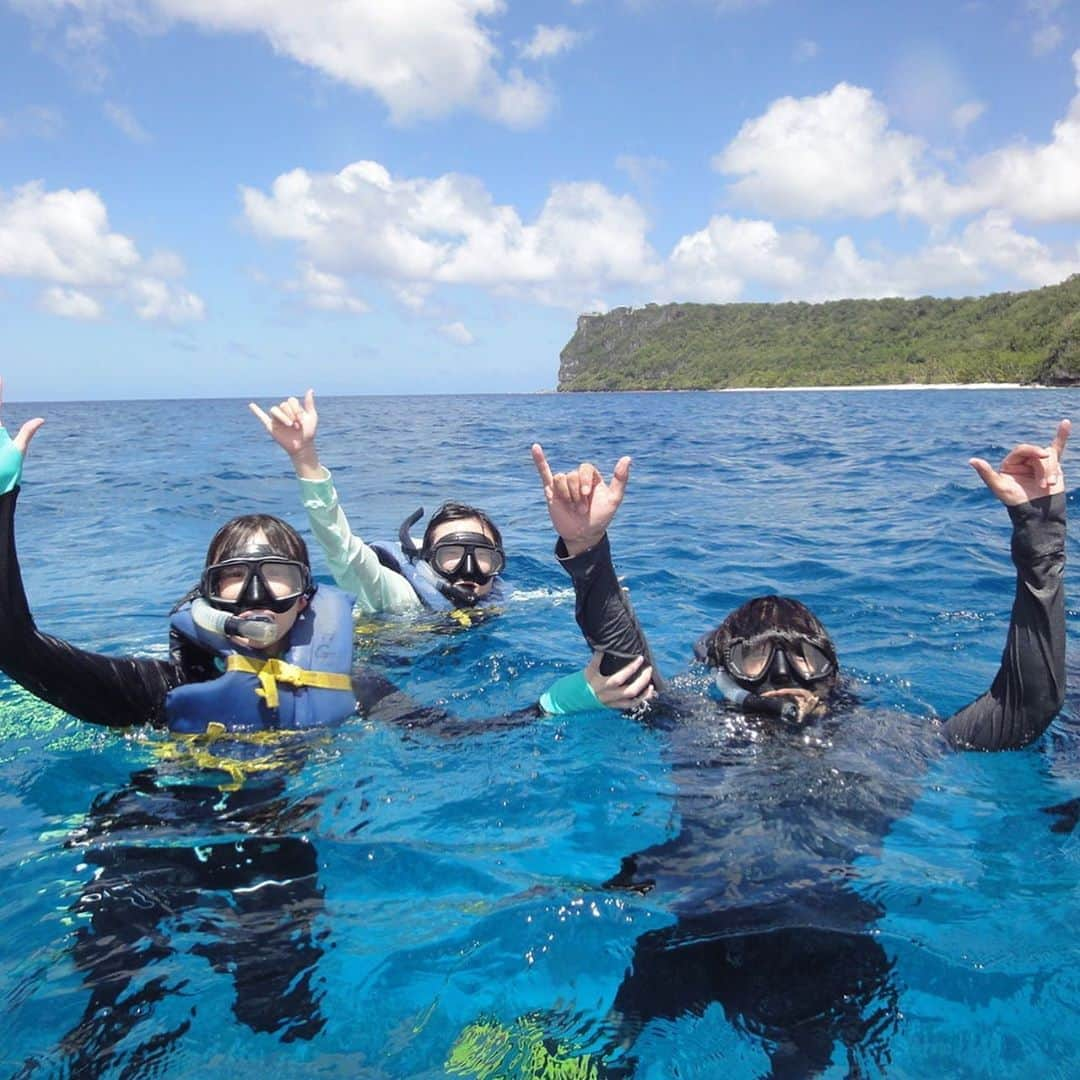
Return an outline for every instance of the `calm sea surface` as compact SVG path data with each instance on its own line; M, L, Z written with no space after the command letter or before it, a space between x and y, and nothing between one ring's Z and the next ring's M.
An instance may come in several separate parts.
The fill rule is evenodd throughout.
M677 836L687 806L672 771L671 735L607 713L455 738L406 733L358 719L239 780L158 734L100 731L72 720L0 678L0 1070L4 1075L225 1076L528 1077L543 1053L634 1068L638 1077L756 1077L769 1073L770 1038L736 1009L705 1001L689 1013L642 1020L629 1040L613 1005L640 937L672 925L674 898L659 888L644 897L603 888L625 856ZM857 852L846 883L880 913L867 929L891 964L882 1025L850 1054L838 1040L823 1075L1073 1077L1080 1057L1080 830L1056 832L1043 808L1080 797L1080 667L1075 604L1068 605L1070 685L1065 710L1039 744L1021 753L905 758L906 732L950 713L989 686L1004 639L1014 585L1007 516L965 462L974 454L998 461L1015 441L1048 441L1060 416L1080 421L1080 392L992 391L333 398L320 401L320 446L354 526L367 539L393 538L407 513L452 497L483 505L504 530L512 597L502 614L465 633L424 633L400 619L365 620L359 650L417 699L481 719L523 706L588 658L573 622L573 594L551 557L553 538L528 452L539 439L557 469L592 459L607 472L622 452L635 457L630 490L611 537L617 561L665 674L686 671L693 641L746 597L773 590L803 598L827 624L866 713L881 717L882 773L913 776L881 842ZM38 413L48 420L30 448L19 509L18 544L31 605L41 629L104 652L164 655L168 607L195 582L210 535L229 516L262 510L307 527L287 460L238 400L7 405L9 428ZM208 890L199 876L225 842L304 884L253 894L241 879ZM94 903L107 903L118 945L112 960L87 935ZM719 829L708 837L710 861L740 862ZM259 1018L260 993L288 1003L273 1024ZM165 879L170 900L149 920L154 884ZM788 814L800 797L777 771ZM780 875L769 889L798 890Z

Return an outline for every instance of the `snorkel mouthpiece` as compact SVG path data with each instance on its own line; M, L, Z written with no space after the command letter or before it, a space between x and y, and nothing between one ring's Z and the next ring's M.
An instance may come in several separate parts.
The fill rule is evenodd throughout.
M274 642L279 632L274 620L268 616L253 616L247 619L213 608L204 598L198 597L191 603L191 616L196 625L209 632L223 636L243 638L260 645L268 645Z
M795 724L799 719L799 710L796 703L780 696L766 696L755 694L738 685L722 668L718 668L714 675L714 683L725 700L741 709L773 716Z

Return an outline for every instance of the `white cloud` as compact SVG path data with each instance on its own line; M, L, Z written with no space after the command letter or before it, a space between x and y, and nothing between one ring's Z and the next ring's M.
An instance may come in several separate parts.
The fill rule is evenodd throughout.
M1001 149L973 161L968 168L968 182L962 194L962 201L975 212L996 209L1033 221L1047 222L1080 220L1080 72L1080 49L1071 57L1076 75L1077 95L1072 99L1066 116L1054 126L1051 141L1042 145L1033 146L1023 143Z
M618 170L625 173L635 185L646 191L651 190L653 180L655 176L665 171L668 167L668 163L662 158L655 156L645 156L626 154L621 154L616 157L615 165Z
M501 73L493 34L485 22L504 13L505 0L411 0L407 3L384 0L308 0L302 4L289 0L39 0L14 0L16 8L49 24L59 21L68 51L94 57L100 51L108 22L121 22L142 32L165 32L173 23L186 23L206 32L255 34L264 38L275 51L342 83L378 95L396 122L442 115L461 109L472 110L511 127L527 127L540 121L551 107L549 92L516 69Z
M802 39L796 43L793 52L794 59L798 62L803 62L808 61L816 57L820 51L817 42L809 39Z
M520 48L521 58L529 60L538 60L553 57L574 48L583 40L583 35L563 25L549 26L538 24L531 40Z
M100 319L104 311L99 302L85 293L75 290L54 286L47 289L41 294L40 302L43 309L58 316L89 321Z
M633 197L616 195L598 183L555 184L534 222L524 222L513 207L497 204L479 179L451 173L434 179L396 179L378 162L360 161L334 174L313 174L299 168L276 178L269 193L248 187L242 191L246 216L255 233L296 242L302 258L323 273L370 276L389 286L403 302L418 309L433 286L476 286L496 292L526 295L547 304L576 307L582 299L616 285L639 285L656 277L658 260L646 240L647 219Z
M305 264L301 269L301 276L299 280L290 284L289 289L302 293L308 306L316 310L340 312L350 314L363 314L369 311L369 306L361 299L350 294L346 281L340 276L320 271L310 264Z
M127 107L113 102L107 102L103 107L104 114L108 120L130 139L137 143L144 144L152 141L149 133L145 130Z
M740 298L749 282L777 288L784 294L796 294L806 281L812 260L820 245L811 234L800 231L782 235L772 222L757 220L738 220L725 216L715 216L702 231L683 236L675 246L669 259L663 287L664 298L719 302Z
M960 105L953 109L950 115L951 125L958 131L964 131L985 113L986 107L983 102L972 101Z
M742 177L730 186L735 199L781 216L819 217L833 215L872 217L895 209L918 184L918 168L925 146L919 139L889 129L887 112L869 90L841 83L825 94L801 99L786 97L775 101L761 117L746 122L726 149L713 159L716 170Z
M475 340L474 336L462 322L458 321L440 327L439 331L446 339L459 346L466 347L474 344Z
M1041 56L1053 51L1064 41L1064 34L1061 28L1055 23L1037 28L1031 34L1031 50L1034 55Z
M1080 85L1080 49L1071 58L1076 71L1077 93L1046 144L1014 144L955 166L956 179L949 179L932 159L924 141L891 128L886 108L866 89L841 83L825 94L801 99L783 98L773 103L762 116L746 121L731 143L712 160L715 168L736 178L727 190L731 200L783 218L872 217L893 214L918 218L940 227L955 219L996 210L1034 222L1072 222L1080 220ZM950 117L955 128L962 131L983 113L983 104L971 101L957 108Z
M6 116L0 116L0 138L22 136L50 140L58 137L64 126L63 115L56 109L48 106L30 105Z
M87 189L47 191L39 181L21 185L9 195L0 190L0 277L24 278L48 283L40 301L47 311L71 317L88 318L101 316L103 296L129 304L142 319L178 322L204 317L203 300L168 280L182 275L184 266L177 256L162 252L144 260L130 238L110 230L107 209L98 194Z

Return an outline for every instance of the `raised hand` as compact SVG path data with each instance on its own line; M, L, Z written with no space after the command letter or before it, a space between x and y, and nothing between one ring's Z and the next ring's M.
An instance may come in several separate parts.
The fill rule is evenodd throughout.
M20 483L23 461L30 442L36 432L44 423L44 419L39 417L25 422L20 428L15 437L11 438L0 420L0 493L6 493L12 490ZM2 379L0 379L0 407L2 407Z
M602 704L609 708L624 711L632 711L655 696L656 692L651 682L653 668L640 656L635 658L609 676L601 675L600 666L604 653L598 649L585 670L586 680Z
M249 403L249 409L258 418L272 438L289 454L298 475L310 478L319 478L322 474L315 442L318 420L313 389L308 389L302 404L296 397L289 397L270 409L269 415L253 402Z
M1006 456L999 470L995 470L985 459L972 458L969 462L989 489L1005 505L1018 505L1036 498L1064 491L1064 477L1061 462L1071 429L1071 422L1065 418L1059 424L1054 437L1049 445L1044 447L1031 444L1018 444Z
M17 434L11 439L11 443L21 455L25 455L30 442L37 431L45 422L44 418L38 417L27 421L21 426ZM0 409L2 409L3 399L3 381L0 377ZM0 419L0 428L3 428L3 423Z
M624 496L630 472L631 457L621 457L615 466L610 484L606 483L598 469L590 463L584 463L571 472L553 474L541 446L534 443L531 453L541 480L552 524L566 545L569 555L574 556L594 546L601 541Z

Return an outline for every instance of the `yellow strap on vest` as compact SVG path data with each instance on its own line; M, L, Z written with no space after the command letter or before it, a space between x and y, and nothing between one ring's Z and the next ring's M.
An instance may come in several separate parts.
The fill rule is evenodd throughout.
M276 658L271 658L263 660L231 653L226 659L226 670L243 672L257 676L261 687L256 693L263 697L270 708L277 708L279 704L278 682L299 687L303 686L339 690L352 690L351 676L345 674L311 671Z

